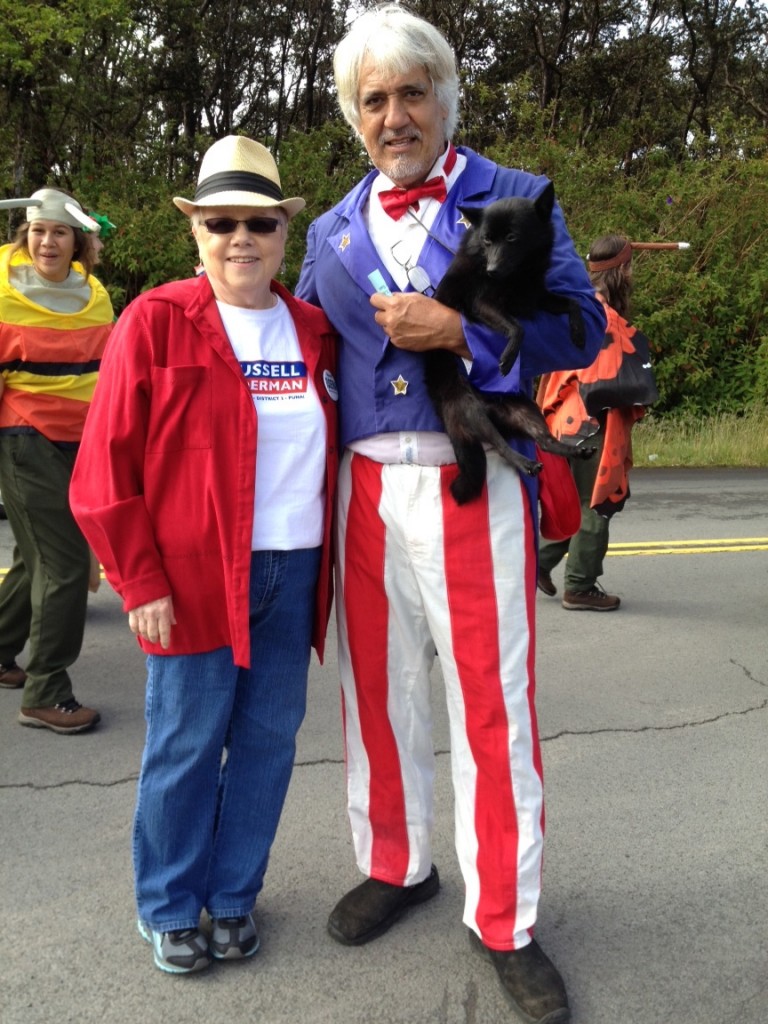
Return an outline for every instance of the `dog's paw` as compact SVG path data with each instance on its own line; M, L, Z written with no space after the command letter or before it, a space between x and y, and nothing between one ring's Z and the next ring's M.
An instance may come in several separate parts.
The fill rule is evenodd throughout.
M511 370L520 352L520 344L519 340L510 340L506 347L502 352L499 362L499 368L500 372L503 376L507 376Z
M458 476L450 485L450 490L453 497L457 504L461 506L477 498L482 490L482 483L478 486L474 484L466 478L462 476Z
M581 350L585 349L586 339L586 334L583 319L579 311L570 321L571 339L575 346Z
M573 450L573 454L584 460L592 458L597 451L597 447L593 446L587 447L580 447Z
M502 376L507 376L511 370L517 356L517 351L510 353L505 352L502 356L499 362L499 369Z

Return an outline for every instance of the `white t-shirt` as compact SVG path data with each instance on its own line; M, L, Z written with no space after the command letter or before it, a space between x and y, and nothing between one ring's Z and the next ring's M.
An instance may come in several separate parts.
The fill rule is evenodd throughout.
M316 547L322 544L324 520L326 424L320 401L303 359L294 323L286 304L276 296L276 305L270 309L252 310L217 302L224 326L252 394L258 417L256 475L252 550L289 550Z

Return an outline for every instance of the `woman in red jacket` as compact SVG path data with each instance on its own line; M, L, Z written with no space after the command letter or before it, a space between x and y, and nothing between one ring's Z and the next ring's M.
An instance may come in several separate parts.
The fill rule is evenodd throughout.
M336 479L335 338L321 311L295 299L273 279L283 261L288 221L305 206L301 198L284 199L275 162L264 146L240 136L216 142L203 157L195 200L173 200L189 217L205 274L140 295L121 315L108 350L73 478L72 508L128 613L130 626L148 656L147 736L138 788L133 847L140 934L153 945L155 965L173 974L197 971L216 959L237 959L254 954L260 946L253 913L291 774L297 732L304 714L311 644L321 656L331 600L331 517ZM210 933L199 928L203 909L211 920Z

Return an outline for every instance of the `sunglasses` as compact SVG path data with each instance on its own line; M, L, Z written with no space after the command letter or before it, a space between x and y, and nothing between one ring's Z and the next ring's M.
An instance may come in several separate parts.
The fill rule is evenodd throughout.
M213 218L202 221L206 228L211 234L222 235L234 233L240 223L246 224L247 232L257 234L270 234L276 231L280 222L275 218L257 216L241 220L225 217Z

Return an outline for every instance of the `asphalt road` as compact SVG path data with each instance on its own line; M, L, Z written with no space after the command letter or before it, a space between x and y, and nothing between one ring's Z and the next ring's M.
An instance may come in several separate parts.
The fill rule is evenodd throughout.
M766 910L766 809L768 805L768 471L683 471L643 469L633 474L633 498L613 524L604 584L622 597L622 609L609 615L565 612L556 600L539 595L538 703L547 792L547 833L543 894L537 938L562 970L570 990L575 1024L763 1024L768 1018L768 929ZM325 932L326 915L337 898L358 881L345 814L337 677L333 653L323 669L313 661L308 715L300 736L296 768L265 886L257 906L263 948L251 962L217 965L200 976L173 978L154 969L149 949L135 932L130 857L131 817L143 736L143 663L115 596L105 583L90 603L85 647L73 671L78 699L101 709L103 721L93 733L70 738L17 726L18 692L0 690L0 889L4 914L0 943L0 1023L7 1024L112 1024L116 1022L225 1020L234 1024L495 1024L513 1020L490 967L470 954L461 920L462 884L453 849L447 726L438 671L435 676L435 743L438 755L435 857L444 884L440 894L377 941L359 949L341 948ZM9 565L11 538L7 523L0 523L0 567Z

